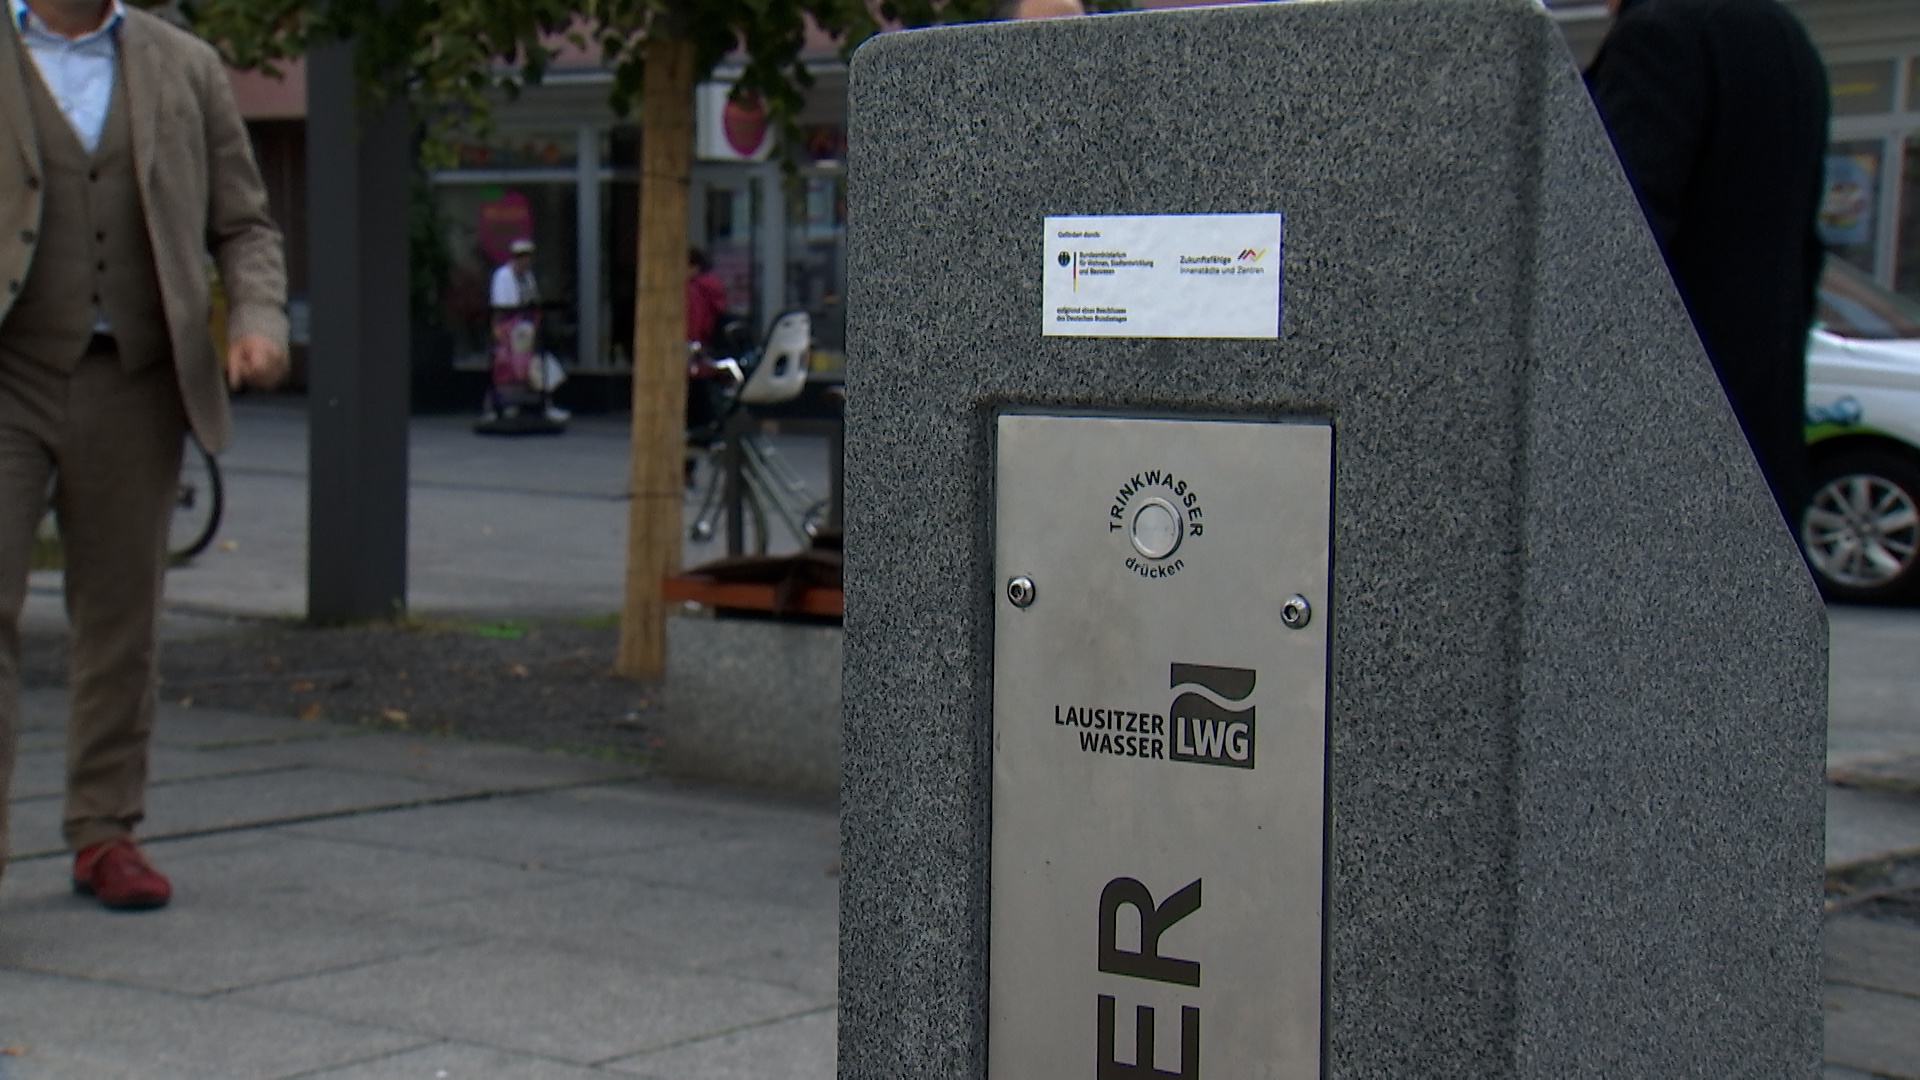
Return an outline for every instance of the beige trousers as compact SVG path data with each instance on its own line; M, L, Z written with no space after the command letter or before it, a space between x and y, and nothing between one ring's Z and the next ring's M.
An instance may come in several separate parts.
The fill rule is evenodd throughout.
M9 834L8 802L17 746L19 628L34 536L46 506L49 481L57 477L56 513L65 563L65 601L71 632L68 667L69 704L63 837L73 850L129 833L144 815L149 743L155 709L157 616L163 581L166 540L186 428L184 412L171 363L155 363L128 375L114 355L91 353L69 374L25 360L0 346L0 870L4 869Z

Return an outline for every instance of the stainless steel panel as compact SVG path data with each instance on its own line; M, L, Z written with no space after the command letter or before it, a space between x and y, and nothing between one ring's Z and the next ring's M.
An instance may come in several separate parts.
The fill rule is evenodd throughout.
M1320 1054L1326 684L1332 431L1325 424L1004 414L997 419L990 1075L997 1080L1318 1077ZM1303 597L1313 617L1283 619L1283 610Z

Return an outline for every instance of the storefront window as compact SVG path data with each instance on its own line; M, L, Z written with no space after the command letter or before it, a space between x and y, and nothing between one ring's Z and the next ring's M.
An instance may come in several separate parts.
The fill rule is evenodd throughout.
M1831 108L1833 116L1872 115L1893 112L1894 99L1895 65L1893 60L1867 62L1838 64L1828 67Z
M577 135L573 130L497 132L485 140L464 140L453 145L460 169L530 169L573 168L578 160Z
M622 124L605 130L602 137L601 164L618 169L634 169L638 167L640 143L640 130L636 125Z
M727 310L748 317L757 326L760 318L758 287L761 256L755 242L759 214L757 187L750 172L736 169L696 170L689 196L695 203L696 223L687 241L706 252L725 289ZM603 325L610 357L616 366L631 362L637 285L638 187L636 180L618 179L601 185Z
M817 124L804 127L800 139L798 156L803 164L838 164L844 162L847 148L845 127L835 124Z
M637 296L638 183L628 178L602 183L600 200L604 256L601 262L603 279L601 291L604 306L601 324L609 358L617 368L630 364L635 330L635 308Z
M1875 271L1876 211L1882 167L1882 143L1878 140L1859 140L1831 144L1826 161L1826 187L1819 213L1819 234L1831 253L1870 274Z
M493 271L508 259L507 245L517 238L530 237L536 242L534 273L544 305L542 332L545 348L566 363L577 362L577 190L572 181L501 184L459 182L458 176L441 181L434 195L452 264L443 294L443 317L454 338L455 365L462 367L485 366L490 346L489 288Z
M761 322L757 293L759 257L755 242L756 226L758 222L757 185L745 170L718 172L712 179L696 176L694 183L704 204L704 229L691 238L693 243L704 247L715 273L726 289L728 311L754 317L756 323Z
M845 336L845 286L846 188L844 172L809 172L797 187L789 187L788 300L791 305L805 308L812 316L817 362L828 367L841 367L844 362Z

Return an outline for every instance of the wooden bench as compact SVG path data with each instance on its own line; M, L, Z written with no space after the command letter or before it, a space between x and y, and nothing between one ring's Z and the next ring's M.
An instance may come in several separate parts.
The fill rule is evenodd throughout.
M661 580L661 599L671 602L695 602L716 608L774 613L775 587L773 583L720 581L706 575L679 573L664 576ZM782 614L800 614L820 617L843 618L843 593L841 589L823 586L803 586Z

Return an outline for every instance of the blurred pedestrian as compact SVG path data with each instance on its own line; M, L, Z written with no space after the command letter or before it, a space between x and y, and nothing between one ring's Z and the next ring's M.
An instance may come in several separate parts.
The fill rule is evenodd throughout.
M1798 520L1808 493L1804 437L1805 351L1824 254L1814 228L1822 192L1828 121L1827 81L1820 58L1801 25L1779 0L1607 0L1614 22L1587 74L1588 86L1708 355L1788 526L1798 537Z
M539 315L539 291L533 271L535 244L530 238L521 237L510 242L508 259L494 270L489 289L491 341L489 389L482 406L482 422L490 422L505 416L517 416L522 398L528 396L527 381L535 356Z
M717 438L723 388L715 383L720 372L710 364L714 359L737 358L742 350L738 341L723 340L727 323L741 321L727 316L725 286L713 271L711 261L703 250L695 246L688 250L688 274L685 287L685 329L691 358L685 407L685 426L691 441L705 443ZM686 487L694 487L696 462L690 454L683 463L683 480Z
M11 0L11 27L0 36L0 141L11 153L0 175L0 362L0 837L0 866L4 866L7 796L16 750L18 630L34 537L53 480L71 634L64 838L74 853L72 887L112 909L149 908L167 904L172 888L131 839L142 818L156 693L156 627L168 534L185 435L218 452L231 440L227 388L277 386L287 372L283 247L224 68L211 46L118 0ZM224 368L209 339L207 252L217 260L229 310Z
M533 272L533 265L536 246L531 238L522 237L512 241L509 246L509 260L496 268L490 283L490 305L496 311L515 311L528 308L537 308L540 300L537 281Z
M570 413L552 402L549 397L556 365L541 351L539 334L543 307L533 266L536 249L533 239L522 237L509 244L509 259L495 270L489 288L492 319L491 385L482 410L482 423L518 416L523 405L539 405L547 422L560 423L570 418Z
M725 286L713 271L711 261L703 250L695 246L688 251L688 273L685 289L686 336L689 342L711 347L726 306Z

